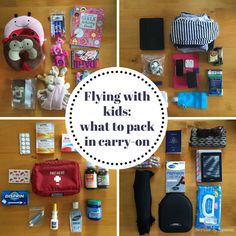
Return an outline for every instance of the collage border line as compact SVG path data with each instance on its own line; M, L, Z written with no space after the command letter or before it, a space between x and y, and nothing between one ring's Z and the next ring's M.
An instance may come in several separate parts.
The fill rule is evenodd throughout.
M120 236L120 170L118 169L114 171L116 171L116 236ZM116 2L116 66L119 67L120 65L120 0L115 0ZM64 120L65 122L65 116L63 117L0 117L0 121L8 121L17 120L21 121L34 120L52 120L50 121L57 120ZM168 117L168 121L175 120L220 120L224 121L229 120L236 120L236 117Z

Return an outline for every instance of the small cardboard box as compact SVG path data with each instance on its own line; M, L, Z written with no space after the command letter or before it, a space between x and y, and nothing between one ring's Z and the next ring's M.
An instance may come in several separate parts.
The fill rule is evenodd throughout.
M68 134L62 134L62 139L61 148L61 152L76 152L76 150L71 142Z
M39 154L50 154L55 152L55 140L54 125L53 123L45 122L37 122L36 125L36 153Z
M166 164L166 193L175 192L179 192L184 193L185 191L185 161L167 161Z

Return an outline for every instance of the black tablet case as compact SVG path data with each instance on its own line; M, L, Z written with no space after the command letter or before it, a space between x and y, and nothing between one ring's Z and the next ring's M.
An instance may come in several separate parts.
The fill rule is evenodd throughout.
M140 49L143 50L163 50L164 48L164 19L162 18L141 18L140 21Z
M159 225L160 229L164 232L174 233L175 232L187 232L191 230L193 223L193 210L191 201L182 193L168 193L162 200L159 205Z

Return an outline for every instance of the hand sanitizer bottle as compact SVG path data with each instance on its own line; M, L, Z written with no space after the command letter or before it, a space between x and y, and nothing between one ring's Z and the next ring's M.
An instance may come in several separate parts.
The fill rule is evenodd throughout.
M70 212L70 226L71 232L80 233L82 232L82 214L80 210L79 209L79 203L77 202L73 202L72 205L73 207L71 211Z

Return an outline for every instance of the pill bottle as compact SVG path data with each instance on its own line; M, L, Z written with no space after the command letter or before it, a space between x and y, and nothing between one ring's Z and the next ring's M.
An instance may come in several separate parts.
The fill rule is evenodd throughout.
M87 215L88 219L96 221L101 220L102 216L102 210L101 201L99 200L87 200Z
M97 173L95 167L96 166L89 162L87 162L87 168L85 172L85 188L88 189L96 189L97 187Z
M98 173L97 176L97 184L98 188L108 188L109 186L109 173L107 169L99 167Z

